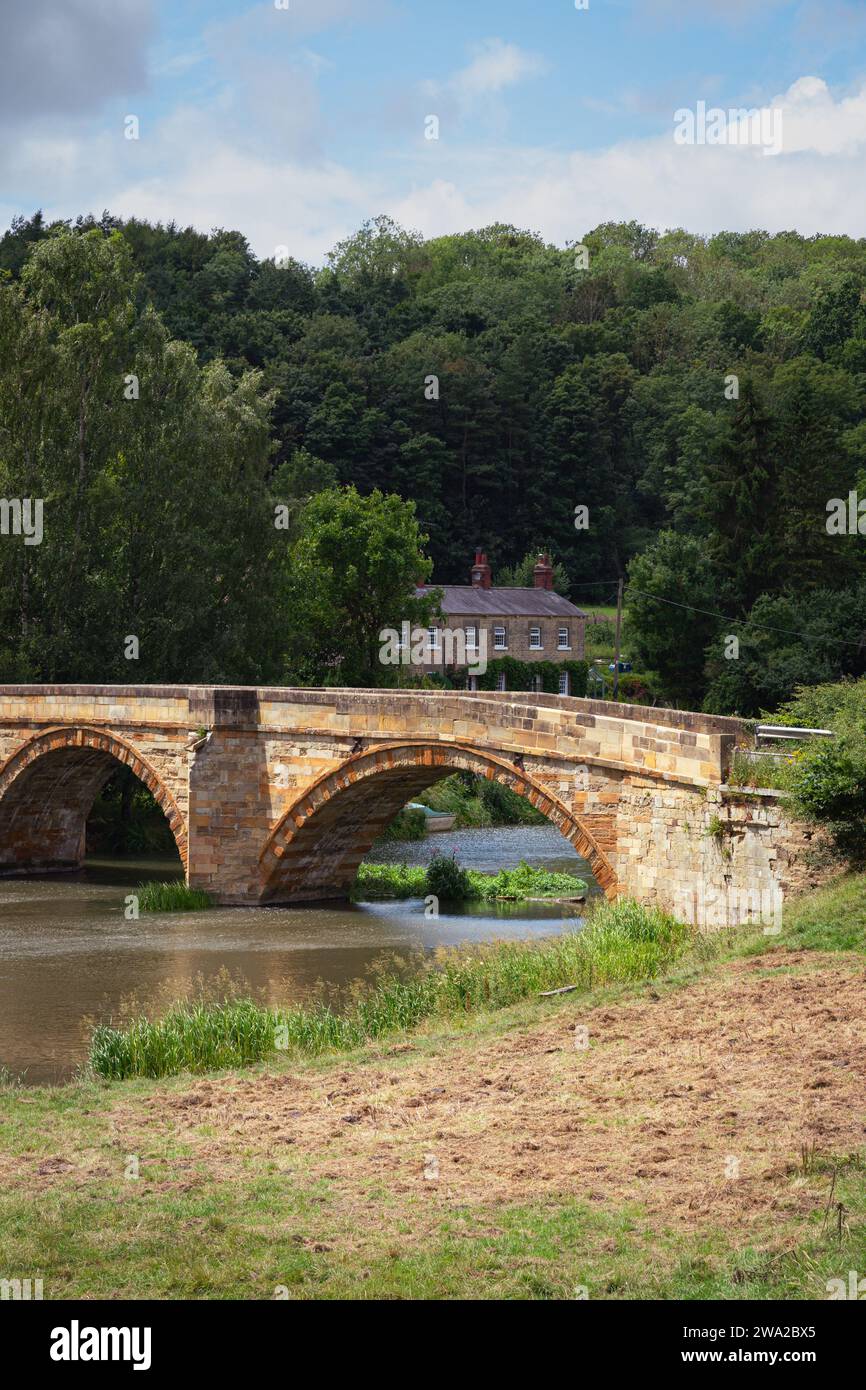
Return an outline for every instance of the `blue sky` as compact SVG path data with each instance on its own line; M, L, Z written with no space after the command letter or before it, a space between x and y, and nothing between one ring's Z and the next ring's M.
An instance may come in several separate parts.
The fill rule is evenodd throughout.
M609 216L704 232L757 225L866 234L866 2L854 0L590 0L586 10L566 0L287 0L287 7L238 0L2 0L4 38L0 48L0 218L42 207L52 216L102 211L242 229L262 256L280 245L313 262L366 218L385 211L430 236L502 219L530 227L562 245ZM674 111L700 103L723 108L758 108L782 112L785 139L779 151L674 143ZM124 119L133 113L139 120L139 140L124 139ZM425 117L438 117L439 139L425 140Z

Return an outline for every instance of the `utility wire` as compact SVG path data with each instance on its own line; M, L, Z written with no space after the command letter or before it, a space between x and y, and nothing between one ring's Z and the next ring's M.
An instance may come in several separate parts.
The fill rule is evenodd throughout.
M866 637L857 642L833 637L823 637L759 622L750 617L746 618L735 618L711 610L707 610L673 600L638 589L626 581L627 586L626 593L635 593L651 600L705 616L710 616L735 627L743 627L748 624L759 629L797 638L807 642L833 641L840 645L845 645L862 650L866 641ZM571 583L569 587L574 589L594 587L603 587L615 592L619 579L608 581L583 581L576 583Z
M743 627L749 624L760 629L800 638L805 641L824 641L831 640L839 644L863 649L863 639L857 642L844 639L823 637L761 623L751 618L742 619L732 618L726 615L685 604L629 586L629 591L658 602L703 615L719 619L733 626Z

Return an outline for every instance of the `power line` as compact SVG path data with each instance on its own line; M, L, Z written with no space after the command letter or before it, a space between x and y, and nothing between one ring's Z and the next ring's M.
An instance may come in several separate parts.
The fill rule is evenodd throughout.
M607 587L615 590L618 583L618 578L610 581L583 581L576 584L570 584L570 587Z
M715 611L703 609L641 590L627 583L627 593L635 593L651 600L673 606L686 611L712 617L735 627L753 626L763 630L798 638L806 642L832 641L838 645L845 645L862 651L866 638L856 641L831 636L823 637L759 622L750 616L746 618L735 618ZM619 582L618 578L607 581L582 581L570 584L570 588L574 589L594 587L602 587L615 590Z
M749 624L760 629L800 638L804 641L824 641L831 640L837 644L846 645L862 649L864 644L863 639L857 642L835 637L827 638L762 623L750 617L743 619L732 618L727 615L685 604L629 586L629 591L658 602L703 615L712 617L736 627L743 627Z

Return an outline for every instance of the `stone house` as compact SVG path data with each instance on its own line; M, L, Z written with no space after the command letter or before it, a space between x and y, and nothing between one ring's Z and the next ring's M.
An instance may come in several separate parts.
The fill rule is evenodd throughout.
M423 661L411 663L419 673L432 674L454 663L446 646L446 636L457 636L465 642L466 664L470 673L478 655L489 663L506 656L525 662L552 662L560 664L584 659L586 613L553 590L554 571L549 555L540 555L533 571L533 587L506 587L493 584L491 567L484 551L477 549L468 585L420 586L415 593L423 595L426 587L441 588L443 619L430 628ZM561 671L560 693L570 695L568 670ZM478 689L478 676L469 674L469 689ZM506 689L504 676L499 676L498 688Z

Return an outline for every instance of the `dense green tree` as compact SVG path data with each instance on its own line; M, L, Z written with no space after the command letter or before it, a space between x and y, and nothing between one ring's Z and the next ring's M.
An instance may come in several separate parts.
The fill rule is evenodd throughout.
M41 214L18 219L0 240L2 347L0 402L4 488L37 484L64 509L52 522L60 567L51 578L39 547L3 546L3 670L97 670L110 624L152 589L126 571L158 575L156 528L185 541L197 578L186 590L169 572L154 580L166 597L163 642L147 639L167 671L190 652L197 670L281 670L282 623L256 627L301 512L313 490L335 484L414 500L438 581L463 583L472 546L484 544L501 578L539 544L553 550L578 595L618 578L640 553L680 597L685 581L655 544L662 532L695 542L709 571L710 606L743 624L757 603L854 591L865 573L861 535L827 535L826 504L856 488L866 497L866 239L755 230L702 237L677 228L662 235L633 221L586 229L563 249L522 228L500 224L427 241L382 216L336 246L323 269L313 270L283 248L258 261L241 231L124 221L107 212L49 226ZM698 655L684 672L677 641L660 633L655 602L631 617L670 700L745 705L758 698L756 679ZM233 529L202 521L202 506L243 513L245 560L219 549ZM798 670L807 679L813 649L804 641L773 656L784 689ZM142 367L138 413L123 410L114 385ZM81 632L96 630L94 644L63 635L62 584ZM271 507L293 503L289 534L256 520ZM210 478L203 441L233 440ZM708 634L694 615L679 630L701 652ZM134 542L117 521L123 497L136 514ZM216 564L237 599L216 598ZM589 507L589 529L575 529L575 506ZM739 379L739 399L725 390L732 375Z
M551 546L542 540L538 545L528 551L521 561L516 566L501 568L497 571L496 580L497 585L515 587L534 587L534 570L541 553L551 553ZM569 597L570 583L567 568L552 555L551 562L554 570L553 583L554 590L563 597Z
M425 539L417 523L414 504L378 491L363 497L354 487L321 491L309 499L300 516L297 540L287 549L284 562L287 624L286 678L291 683L364 686L399 684L403 668L382 662L383 629L399 632L403 623L426 626L436 609L437 591L418 598L414 588L429 578L432 566L422 552Z
M672 703L692 709L699 709L705 687L705 650L713 636L721 642L721 627L717 613L718 596L705 547L697 538L663 531L644 553L634 558L629 567L627 595L628 611L626 638L633 663L652 675L654 684Z
M783 569L785 558L780 547L779 461L770 443L770 424L760 393L751 376L741 379L739 400L731 406L733 416L729 430L717 438L718 448L705 454L703 470L703 513L711 562L718 579L722 598L739 612L746 610Z
M118 232L74 235L61 228L37 245L17 284L0 285L0 495L43 501L44 534L40 545L7 535L0 543L2 628L19 636L6 658L11 671L49 680L251 680L267 673L276 661L268 627L270 504L267 489L270 446L268 402L255 372L235 378L217 361L202 370L190 346L170 340L156 313L138 305L130 248Z
M708 652L707 670L710 681L704 708L717 713L733 713L750 716L773 710L793 697L796 688L866 674L866 581L861 581L851 589L841 592L821 588L806 594L760 597L743 621L729 628L739 641L734 654L726 659L718 641Z

